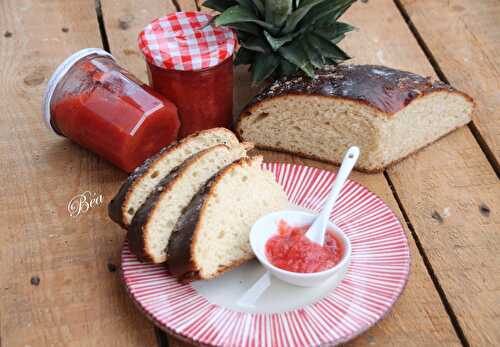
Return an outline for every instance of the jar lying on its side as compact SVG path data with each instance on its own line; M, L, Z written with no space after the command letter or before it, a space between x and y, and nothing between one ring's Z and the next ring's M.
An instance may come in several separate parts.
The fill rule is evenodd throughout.
M178 108L181 121L181 127L179 137L184 137L198 131L216 127L231 127L233 113L233 55L236 43L236 34L228 27L216 27L211 24L212 16L199 12L176 12L155 20L143 29L139 36L139 46L143 53L147 63L150 85L156 90L174 102Z
M49 82L44 98L44 117L47 125L58 134L66 137L97 154L127 172L131 172L147 158L156 153L163 147L176 140L180 124L176 108L174 104L119 66L111 55L103 50L90 48L75 53L59 66Z

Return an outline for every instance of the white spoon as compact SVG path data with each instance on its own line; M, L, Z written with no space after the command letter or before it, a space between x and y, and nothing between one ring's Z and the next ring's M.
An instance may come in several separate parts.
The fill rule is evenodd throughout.
M305 235L308 238L312 241L317 243L323 246L325 237L326 229L329 219L329 217L344 184L352 170L359 156L360 152L358 147L354 146L349 148L344 156L341 166L336 176L329 194L322 210L308 230Z
M322 245L324 244L325 235L329 221L329 216L333 208L343 186L354 166L359 156L360 152L358 147L353 146L349 148L345 155L340 168L332 185L331 190L325 202L325 205L308 230L305 235L312 241ZM268 271L258 279L242 296L238 301L238 305L245 307L255 307L255 303L271 284L271 273ZM283 215L293 213L293 211L286 211ZM256 224L267 217L264 215ZM314 276L314 274L303 274L306 276ZM295 274L297 277L301 274Z

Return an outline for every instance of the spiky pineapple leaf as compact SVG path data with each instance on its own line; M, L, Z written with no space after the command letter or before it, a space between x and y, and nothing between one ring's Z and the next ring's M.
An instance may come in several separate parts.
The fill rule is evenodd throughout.
M277 68L278 73L277 77L282 76L288 76L293 75L297 72L298 68L297 65L291 63L285 59L280 59L280 64L278 70Z
M237 3L241 6L249 10L254 12L257 16L259 14L252 0L236 0Z
M273 52L269 44L266 40L266 39L261 36L254 36L256 37L251 37L245 41L241 41L241 46L249 50L250 50L261 53L269 53Z
M257 55L251 68L252 80L253 84L259 84L271 76L279 65L280 63L280 58L275 54L263 54L261 53Z
M324 58L315 48L310 45L306 39L302 39L301 43L306 53L311 64L316 68L323 68L326 62Z
M332 27L332 30L336 36L339 35L344 34L355 30L357 29L353 26L347 23L341 22L335 22Z
M337 60L342 61L351 58L342 50L335 44L327 39L315 33L309 33L306 38L311 46L318 51L322 53L323 56Z
M309 77L314 78L314 69L312 65L311 65L307 56L303 49L303 48L299 41L295 41L290 44L284 46L279 49L280 55L291 63L296 65L300 69L306 73Z
M237 5L237 1L227 0L208 0L203 3L203 6L214 10L220 12L222 12L232 6Z
M293 33L275 38L270 34L266 31L264 31L264 35L274 52L275 51L276 51L285 44L293 40L296 36L300 34L299 32Z
M208 0L209 7L224 11L214 19L215 24L229 26L236 31L241 47L237 53L234 61L235 65L249 64L253 83L259 83L268 78L292 75L300 69L311 78L315 77L314 70L329 64L336 64L350 57L336 44L344 38L346 33L355 29L347 23L337 22L337 19L357 0Z
M326 38L336 44L342 40L345 36L345 33L355 30L356 28L346 23L338 22L331 25L318 27L315 30L316 33Z
M298 24L307 14L314 6L324 1L331 1L329 0L303 0L294 12L287 18L285 26L282 31L284 34L288 33L293 32L296 28Z
M263 17L265 16L265 2L264 4L263 0L253 0L253 2L255 6L258 10L259 14Z
M329 19L329 23L332 23L341 17L349 8L352 4L356 2L356 0L351 0L353 1L347 2L346 1L345 5L336 10L332 13L331 12L331 17L325 17Z
M238 40L239 43L243 42L251 38L251 37L255 37L253 35L243 31L236 30L236 32Z
M265 0L265 21L272 24L276 27L280 28L285 22L287 18L290 14L293 8L293 0Z
M342 35L335 36L334 38L330 40L332 43L337 44L345 38L345 34L340 34Z
M273 25L258 19L254 13L246 8L239 5L231 7L227 9L222 13L216 17L215 22L216 25L229 25L237 23L254 23L264 28L273 33L277 33L278 29Z
M328 21L335 20L343 14L356 0L338 0L334 1L330 0L329 1L325 1L318 5L313 7L301 21L300 23L299 23L301 27L306 27L306 28L311 26L320 20L326 18Z
M241 23L235 23L228 25L230 27L238 31L239 31L251 34L255 36L257 36L261 35L262 30L257 24L249 22L243 22ZM241 39L239 35L237 37Z
M236 56L234 62L235 65L244 65L251 64L255 59L256 53L243 47L239 47L241 48L237 51Z

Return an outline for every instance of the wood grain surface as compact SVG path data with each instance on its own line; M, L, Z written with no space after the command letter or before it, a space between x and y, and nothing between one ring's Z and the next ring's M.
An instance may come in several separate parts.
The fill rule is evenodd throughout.
M64 1L5 0L0 2L0 155L2 164L0 193L6 202L0 216L4 222L0 235L0 261L4 268L0 275L0 346L156 346L153 327L127 297L119 279L119 254L125 234L107 218L106 206L126 175L87 151L50 133L41 120L40 103L47 80L57 65L79 48L102 46L94 0ZM353 178L383 198L404 223L412 254L411 274L407 288L389 315L373 328L349 344L359 346L500 346L500 258L497 253L500 248L500 187L498 179L470 130L464 127L387 171L386 176L355 173ZM480 136L498 160L500 127L498 111L499 105L500 2L496 0L400 0L446 79L477 98L478 108L474 121ZM434 70L392 0L356 2L344 19L360 28L341 45L355 58L353 62L383 64L435 77ZM136 45L138 33L149 21L177 8L171 0L101 0L104 25L111 50L121 64L145 81L145 65ZM67 204L74 196L87 191L103 195L103 203L76 217L70 217ZM237 67L235 101L238 111L257 91L248 87L249 77L245 67ZM293 162L336 171L334 166L277 153L262 152L267 161ZM196 10L195 0L178 0L183 10ZM170 346L188 346L170 337ZM406 226L397 198L410 224ZM449 313L445 310L442 300L449 305Z
M106 205L96 207L77 217L70 217L67 208L69 202L75 195L88 191L103 195L105 202L109 201L116 187L116 182L123 180L125 175L99 159L94 155L51 133L42 122L41 109L41 97L48 79L57 65L73 52L84 47L100 47L101 43L96 16L94 0L56 0L46 1L24 0L5 0L0 2L0 110L0 160L2 164L0 192L3 204L0 214L2 225L0 235L0 333L2 346L151 346L155 344L155 338L150 324L138 312L125 294L119 279L119 273L110 271L119 266L119 254L125 234L107 219Z
M495 166L500 175L500 27L500 2L496 0L401 0L402 4L437 64L449 82L473 96L477 104L477 108L473 119L481 137L492 152Z
M500 282L499 278L500 258L498 254L500 243L499 223L500 185L496 175L468 128L464 127L405 160L388 171L388 175L416 233L432 269L465 335L466 343L473 345L500 345L500 332L498 325L500 314ZM345 44L346 49L355 57L355 62L367 62L383 64L413 71L425 75L434 75L432 68L392 1L358 3L346 14L345 21L351 21L360 28L359 33L350 35ZM491 213L481 212L481 204L489 207Z
M137 43L138 36L145 26L155 19L163 16L168 13L177 11L172 2L167 0L149 0L145 1L127 0L101 0L101 4L102 12L111 52L122 66L126 68L141 80L147 83L147 78L146 65L142 54L139 50Z

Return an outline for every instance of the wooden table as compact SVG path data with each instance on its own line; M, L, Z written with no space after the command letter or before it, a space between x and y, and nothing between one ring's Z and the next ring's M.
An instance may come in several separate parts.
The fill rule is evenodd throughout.
M110 50L121 64L145 80L145 65L137 49L136 38L139 30L151 20L175 9L197 9L195 1L134 0L2 0L0 4L0 160L2 168L0 192L2 198L0 244L0 346L127 346L184 345L158 331L134 306L124 292L116 270L124 233L108 219L105 206L126 175L87 151L51 134L43 124L40 111L41 97L48 79L56 66L72 52L85 47L103 47ZM342 44L357 62L382 64L440 78L469 93L478 101L473 122L381 174L371 175L356 173L353 178L380 196L391 206L405 226L410 242L412 257L411 276L406 290L389 315L376 326L350 344L358 346L500 346L500 187L498 178L500 155L500 0L370 0L356 3L348 12L346 20L360 28ZM77 217L69 216L67 205L71 198L86 191L103 196L104 203ZM256 92L247 88L248 74L238 68L236 102L239 108ZM295 157L267 152L266 159L301 163L333 170L333 166Z

